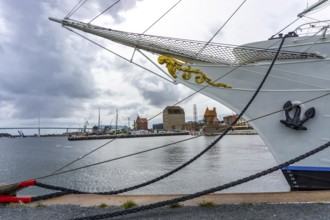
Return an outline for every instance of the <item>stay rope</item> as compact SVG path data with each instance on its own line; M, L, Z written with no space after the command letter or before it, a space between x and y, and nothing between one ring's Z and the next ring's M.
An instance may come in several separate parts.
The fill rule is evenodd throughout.
M175 143L169 144L144 151L131 154L116 158L85 166L57 173L54 173L57 172L63 169L64 167L56 171L49 175L37 178L37 179L44 178L52 176L70 172L81 169L94 166L105 163L135 155L153 150L162 148L163 147L172 145L176 143L178 142L175 142ZM39 184L41 188L42 187L55 190L66 191L66 193L56 193L43 196L39 197L40 199L45 198L43 199L50 198L62 195L69 193L83 193L81 194L90 193L92 192L83 192L76 190L67 189L65 188L48 185L47 184L37 183L37 185ZM289 109L280 109L282 110L275 111L262 116L257 117L248 121L249 122L277 113ZM104 195L107 194L116 194L122 192L126 189L122 189L124 190L119 190L112 192L102 192L100 193ZM327 94L319 96L309 100L307 100L301 104L305 103L321 98L330 94L330 93L327 93ZM73 162L65 166L66 167L72 164L78 160L83 158L85 156L82 156ZM126 188L130 190L136 189L133 187ZM201 90L207 87L208 86L204 86ZM141 187L145 185L140 184L136 186L142 185L141 186ZM232 128L231 124L228 128ZM185 140L189 140L191 138L189 138ZM94 153L97 150L93 150ZM229 72L224 75L231 73ZM292 106L292 108L294 107L296 106ZM223 75L221 78L224 77ZM89 154L93 152L88 153ZM105 145L101 146L102 147ZM101 147L97 148L98 149Z
M162 175L158 177L143 183L130 187L120 190L110 192L106 192L102 194L118 194L112 192L116 192L121 193L133 190L141 187L146 186L163 179L173 174L192 163L193 162L204 154L209 150L225 136L231 129L231 127L228 127L224 132L202 151L191 159L180 166L174 169L169 172ZM231 124L231 126L236 124L252 103L257 95L260 91L264 83L268 77L274 64L279 53L287 36L286 34L282 39L276 54L275 55L266 73L258 87L249 101L238 116L237 117ZM46 184L44 184L36 182L36 185L44 188L48 187L55 190L60 190L65 191L68 193L78 193L78 191L74 190L72 190L60 187L56 187ZM42 197L37 198L38 197L34 198L38 199ZM51 196L53 195L55 194L51 194ZM44 196L41 198L45 198Z
M111 5L103 11L98 15L89 21L88 23L90 23L106 12L108 10L118 3L119 2L121 1L119 0L116 1L116 2Z
M41 177L35 179L40 179L44 178L49 177L56 173L60 174L62 173L58 173L58 172L80 160L94 152L102 148L113 141L118 138L116 138L96 148L82 156L79 157L48 175ZM183 0L180 0L176 3L159 18L150 26L142 33L144 33L148 31L151 28L167 14L181 2ZM185 98L181 100L173 105L171 106L175 106L184 101L208 87L210 85L206 85ZM214 38L217 34L228 22L233 16L241 7L245 2L246 0L235 10L235 11L227 21L220 28L210 41L208 43ZM121 0L118 0L94 18L88 23L90 23L105 12L111 8ZM236 69L240 67L238 66L217 79L214 81L216 82L232 72L236 70ZM72 31L77 34L86 39L99 46L102 46L95 42L90 40L87 38L72 30L67 28L68 30ZM161 112L146 120L149 121L161 114L163 113ZM79 5L82 0L80 0L76 6L69 12L69 14ZM78 7L75 11L79 9L87 0L83 3L83 4ZM102 47L102 48L107 50L106 48ZM159 76L158 74L155 75ZM171 143L174 144L176 143Z
M172 199L146 205L118 211L97 215L91 216L72 219L70 220L95 220L121 216L125 215L144 211L162 207L164 206L186 201L216 192L220 191L242 184L272 173L290 165L298 162L319 152L326 149L330 146L330 142L327 143L295 158L283 163L268 169L238 180L209 189L192 194Z
M126 158L137 155L167 147L173 145L195 139L203 135L198 135L196 136L195 136L178 141L163 145L152 148L146 150L140 151L134 153L128 154L118 157L103 161L75 168L69 170L61 171L59 170L63 170L66 167L72 164L80 159L85 156L87 156L87 154L86 154L83 156L78 158L74 161L69 163L56 171L50 174L35 178L33 179L39 180L37 179L42 179L58 175L75 171L79 170L98 165ZM110 141L95 149L94 148L94 152L102 147L103 147L111 141ZM115 139L111 140L114 141L114 140Z
M155 150L163 148L176 144L191 140L199 137L204 135L196 135L196 136L181 140L181 141L174 142L164 145L159 146L145 150L122 156L115 158L110 159L87 165L68 170L59 172L54 172L51 174L36 178L33 179L37 179L36 180L54 176L79 170L107 163L121 159L122 159L141 154ZM293 109L294 108L313 101L327 96L330 95L330 93L327 93L304 101L298 104L295 104L289 107L274 111L257 117L246 121L248 123L276 114L282 112ZM232 129L234 125L233 125L229 125L224 128L230 128ZM242 123L237 123L235 125L239 125ZM88 193L86 192L80 192L83 193ZM55 189L53 188L48 188L51 189ZM65 168L61 168L61 170L63 169ZM64 166L67 167L68 165Z
M315 149L282 164L236 181L223 185L189 195L174 199L139 207L121 211L100 215L81 218L76 219L100 219L118 216L137 212L151 209L167 205L174 203L185 201L191 199L214 192L229 188L252 180L271 173L291 164L295 163L329 147L330 143L329 142ZM145 186L158 181L180 170L194 161L201 156L215 145L219 141L226 135L233 125L235 125L252 103L255 98L259 92L264 83L268 76L273 66L283 44L286 37L286 35L282 40L282 41L274 58L268 70L258 88L248 103L232 124L215 140L206 148L201 152L193 158L177 168L159 177L144 183L135 186L120 190L109 192L97 193L100 194L107 195L116 194L129 191L135 189ZM53 195L53 197L63 195L70 193L88 193L86 192L81 192L77 190L73 190L59 187L55 188L55 187L51 189L63 191L62 192L46 195L45 195L43 199L52 198L49 196ZM40 187L47 188L49 185L37 182L36 181L35 185ZM31 201L39 201L43 196L33 197ZM58 171L64 169L64 167L60 169L51 174L59 175ZM73 161L73 162L67 165L66 167L77 161ZM95 149L91 152L87 154L97 151Z
M69 13L68 13L66 17L69 18L70 17L79 9L87 2L87 0L83 0L85 1L81 4L79 4L83 1L81 0L80 0Z
M217 31L210 39L205 45L198 53L198 54L202 52L207 46L217 35L226 25L231 19L238 11L245 3L248 0L244 0L238 7L225 22Z

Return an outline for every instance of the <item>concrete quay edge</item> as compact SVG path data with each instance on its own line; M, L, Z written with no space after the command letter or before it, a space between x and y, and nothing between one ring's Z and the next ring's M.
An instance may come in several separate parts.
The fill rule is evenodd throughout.
M204 202L211 202L215 205L230 204L248 204L271 203L330 203L330 191L299 191L287 192L253 193L216 194L211 194L180 203L185 206L197 206ZM133 201L138 205L144 205L184 196L182 194L162 195L106 195L84 194L76 194L74 195L67 195L43 201L37 202L47 206L52 205L76 205L85 207L94 206L98 206L101 204L106 204L110 206L120 206L129 200ZM35 203L31 203L31 205L35 205Z

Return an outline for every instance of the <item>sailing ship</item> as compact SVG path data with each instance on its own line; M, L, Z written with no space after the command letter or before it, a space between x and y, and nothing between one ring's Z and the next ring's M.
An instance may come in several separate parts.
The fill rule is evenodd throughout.
M251 105L244 114L244 118L255 128L279 164L311 150L330 140L329 126L330 122L330 41L329 29L330 21L317 21L301 25L286 35L280 34L269 39L238 46L142 34L120 31L94 25L66 18L62 19L48 18L59 23L64 27L76 29L88 33L131 47L158 55L158 64L166 67L170 75L176 83L182 84L211 98L223 104L236 112L240 112L259 86L272 62L277 51L283 42L274 65L265 83ZM282 170L292 190L305 190L330 189L330 150L326 149L322 152L299 162ZM322 1L308 8L306 12L313 9L326 1Z

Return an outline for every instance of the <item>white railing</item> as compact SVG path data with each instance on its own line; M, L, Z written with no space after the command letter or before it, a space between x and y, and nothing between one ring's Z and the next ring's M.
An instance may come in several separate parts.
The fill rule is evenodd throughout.
M306 23L301 25L294 30L294 32L300 36L309 36L320 35L324 35L328 32L330 24L330 20L325 20L323 21L318 21Z

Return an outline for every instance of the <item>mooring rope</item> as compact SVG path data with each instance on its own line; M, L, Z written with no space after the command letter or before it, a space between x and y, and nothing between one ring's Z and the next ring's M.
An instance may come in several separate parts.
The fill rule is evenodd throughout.
M67 194L87 194L110 195L117 194L128 191L134 187L138 185L118 190L106 192L85 192L72 189L65 188L42 183L35 181L33 185L35 186L39 186L39 187L52 190L61 191L63 192L60 192L52 193L40 196L33 197L32 199L34 202L37 201L48 199L60 196ZM168 145L158 146L158 147L142 151L112 159L103 161L85 166L76 168L71 170L63 171L64 172L54 174L53 176L86 168L110 162L116 160L125 158L139 154L162 148L168 146L172 145L170 144L166 144ZM247 121L248 122L254 121L271 115L274 114L295 108L296 106L304 104L324 97L330 95L330 93L326 93L317 97L312 98L296 105L278 110L255 118ZM182 142L196 138L200 136L196 136L196 137L185 139L179 142ZM228 126L231 127L233 126Z
M115 191L119 193L130 191L148 185L161 180L175 173L183 168L187 166L207 152L209 150L225 136L231 129L229 126L226 130L207 147L198 154L191 159L180 166L172 170L171 171L151 180L145 182L132 187L130 187L120 190ZM269 75L286 38L289 35L285 35L282 39L276 54L275 55L265 75L260 83L258 87L249 101L238 116L237 117L231 124L231 126L236 124L252 103L257 95L260 91L262 87ZM36 182L36 185L42 187L52 187L52 189L65 190L67 190L67 193L70 193L72 191L70 189L62 188ZM107 194L115 194L112 192L107 192ZM78 191L74 190L73 189L72 193L74 193Z
M60 174L59 172L67 167L68 167L73 164L89 155L104 147L114 141L122 135L118 135L113 139L97 147L83 155L70 162L58 169L54 171L48 175L47 175L40 177L34 179L41 179L49 177Z
M330 146L330 142L327 143L295 158L283 163L268 169L249 176L229 183L212 188L192 194L173 199L163 201L146 205L118 211L97 215L78 218L72 219L70 220L95 220L121 216L125 215L144 211L162 207L168 205L185 201L200 197L208 194L224 190L253 180L269 174L279 170L290 165L298 162L319 152L326 149Z
M191 140L199 137L204 135L196 135L196 136L188 138L175 142L159 146L145 150L122 156L115 158L110 159L87 165L64 171L56 173L55 172L51 174L44 176L36 178L34 179L40 179L53 176L62 174L87 168L114 161L126 158L140 154L141 154L155 150L170 146L176 144ZM267 117L278 113L290 110L296 107L313 101L327 96L330 95L330 93L326 93L326 94L321 95L304 101L298 104L295 104L289 107L283 108L254 118L246 121L248 123ZM234 125L233 125L229 125L224 127L224 129L229 128L233 128ZM235 125L241 125L245 122L240 122L242 123L236 123Z
M82 159L83 158L88 155L100 149L113 141L114 140L112 140L94 149L90 152L82 156L77 158L71 162L57 170L48 175L42 176L34 179L39 179L46 178L51 176L55 173L61 174L64 172L58 173L58 172ZM127 61L130 61L125 58L114 52L106 48L92 40L88 38L69 28L66 28L69 30L85 39L110 52L114 54ZM206 85L194 92L188 96L174 104L171 106L175 106L179 104L193 96L200 92L209 86L210 85ZM240 67L242 65L239 65L218 78L214 81L216 82L224 77L228 75ZM149 121L163 113L161 112L160 112L155 115L147 120ZM136 63L132 62L134 64L144 69L150 71L144 67L143 67ZM160 77L159 75L151 71L150 72L154 74L155 74ZM172 82L167 79L162 77L164 79L170 82ZM171 144L175 144L177 142L175 142Z
M194 139L204 135L198 135L191 137L181 140L167 144L166 144L152 148L145 150L136 152L129 154L128 154L114 158L87 165L86 165L68 170L57 172L72 164L78 160L78 159L82 159L80 157L73 162L71 162L67 165L66 165L57 171L47 175L35 178L33 178L37 180L46 178L58 175L75 171L87 168L98 165L114 161L121 159L127 158L133 156L134 156L148 152L160 149L180 143ZM110 142L108 142L103 145L102 146L102 147L109 143ZM97 150L96 148L94 151Z

